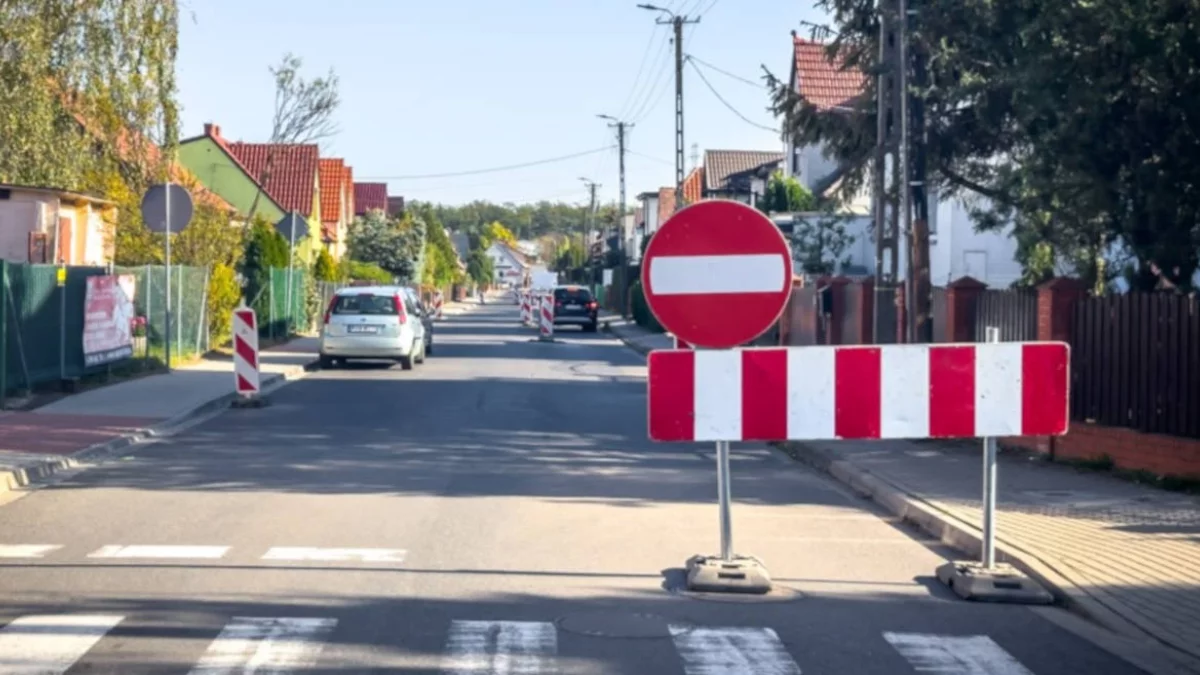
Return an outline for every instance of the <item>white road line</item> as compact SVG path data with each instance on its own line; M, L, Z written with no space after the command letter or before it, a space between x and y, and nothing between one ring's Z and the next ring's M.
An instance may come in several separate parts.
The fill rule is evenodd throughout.
M683 662L686 675L800 675L801 670L791 657L774 631L768 628L742 628L734 627L708 628L671 625L670 630L676 648Z
M41 558L51 552L63 547L59 545L4 545L0 544L0 559L7 558Z
M372 563L403 563L407 551L398 549L352 548L283 547L273 547L262 556L262 560L289 561L355 562Z
M442 672L448 675L549 675L558 672L556 663L557 647L557 632L555 626L547 622L476 621L453 621L445 648L446 656Z
M786 286L784 257L778 254L743 254L731 255L660 256L650 261L650 285L656 295L726 294L765 292L781 292Z
M311 668L317 661L323 646L323 640L336 626L336 619L326 618L241 617L235 617L210 645L205 654L191 671L191 675L226 675L260 673L282 674L295 670Z
M1034 675L987 636L957 636L926 634L885 632L884 637L909 663L917 673L929 673L937 675Z
M117 559L140 558L181 559L197 558L204 559L218 559L223 557L230 547L226 546L177 546L155 545L109 545L101 548L88 555L88 558Z
M0 675L62 675L125 617L118 615L63 615L32 615L18 618L0 630Z

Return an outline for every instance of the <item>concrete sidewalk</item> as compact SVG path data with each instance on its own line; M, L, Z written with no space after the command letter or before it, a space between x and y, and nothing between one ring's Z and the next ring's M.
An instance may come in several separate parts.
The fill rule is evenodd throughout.
M127 446L139 439L161 433L196 416L219 409L234 398L231 357L212 355L196 363L165 373L128 380L66 397L30 412L0 412L0 493L34 483L40 478ZM263 350L260 355L263 390L297 376L316 362L318 343L316 338L299 338L285 344Z
M1105 474L1049 463L1039 458L1003 453L999 470L997 541L999 557L1020 567L1047 586L1065 606L1132 640L1164 644L1177 651L1189 672L1200 672L1200 499L1132 483ZM964 558L977 559L980 553L982 452L981 442L836 441L780 444L790 456L827 473L963 553ZM610 313L602 318L611 333L640 353L674 347L671 336L650 331Z

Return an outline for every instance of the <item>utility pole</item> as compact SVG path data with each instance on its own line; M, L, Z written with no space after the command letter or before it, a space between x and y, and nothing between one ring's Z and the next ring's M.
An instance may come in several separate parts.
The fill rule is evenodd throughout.
M911 268L912 302L909 314L912 318L912 341L930 343L933 338L930 254L929 203L927 184L927 131L925 114L924 93L928 78L926 53L923 44L912 45L911 56L906 62L911 65L916 94L911 94L910 111L910 177L908 183L911 193L912 214L910 249ZM902 0L906 3L907 35L920 35L920 0Z
M874 231L876 254L873 312L873 341L877 344L896 340L895 326L883 326L884 307L895 307L895 290L898 279L900 229L898 196L901 189L898 177L900 146L898 135L899 101L900 97L897 77L899 70L897 29L898 0L880 0L878 6L880 24L879 59L882 66L877 82L877 143L873 173ZM884 327L891 327L892 335L884 337Z
M599 118L612 121L608 126L617 130L619 158L619 198L617 227L619 280L618 288L622 297L626 297L628 292L628 274L627 247L625 227L626 205L626 173L625 166L627 129L632 128L633 124L619 120L609 115L599 114ZM627 303L621 302L621 312L623 317L627 317L628 312Z
M590 196L589 201L589 211L584 223L584 232L582 236L583 249L585 253L585 266L591 261L591 248L589 239L591 232L594 227L594 221L596 209L596 190L601 185L584 177L579 179L584 182L588 187ZM593 268L593 283L595 279L595 265L591 265Z
M672 25L674 34L675 54L675 146L676 173L675 210L683 208L683 184L685 176L683 72L683 59L682 34L684 25L699 23L699 18L690 19L684 15L678 15L669 10L649 4L638 4L639 8L663 13L667 17L658 19L656 23L663 25Z

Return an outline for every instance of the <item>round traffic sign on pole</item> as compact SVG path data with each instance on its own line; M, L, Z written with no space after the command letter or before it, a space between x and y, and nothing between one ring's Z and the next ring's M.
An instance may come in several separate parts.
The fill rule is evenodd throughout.
M690 345L705 348L732 348L753 340L770 328L783 312L792 289L792 261L791 248L779 228L766 216L752 207L731 200L708 200L682 209L665 222L653 236L645 250L641 276L646 301L655 316L665 329Z

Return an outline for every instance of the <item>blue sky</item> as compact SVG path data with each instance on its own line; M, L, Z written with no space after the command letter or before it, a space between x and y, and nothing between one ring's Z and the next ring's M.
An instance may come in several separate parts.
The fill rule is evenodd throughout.
M340 78L342 103L336 118L341 133L323 144L322 156L344 157L354 168L356 181L388 179L390 194L454 204L481 198L505 203L547 199L583 203L588 197L581 176L601 183L600 199L616 200L618 180L616 149L525 169L449 178L412 179L407 176L461 172L537 161L616 145L613 131L595 116L602 113L634 119L627 161L627 197L632 204L637 193L673 184L673 74L666 27L654 24L657 14L636 8L637 0L460 0L441 3L412 0L186 0L183 7L177 77L184 137L199 134L205 121L220 124L224 137L257 142L269 137L274 85L268 70L288 50L303 58L305 74L316 75L333 68ZM784 78L790 65L790 31L823 18L808 0L661 0L657 4L703 18L685 31L684 51L720 69L758 83L764 64ZM685 67L685 140L690 168L692 149L780 149L779 135L744 122L715 98L690 65ZM755 123L773 128L765 90L702 67L710 83L736 109Z

